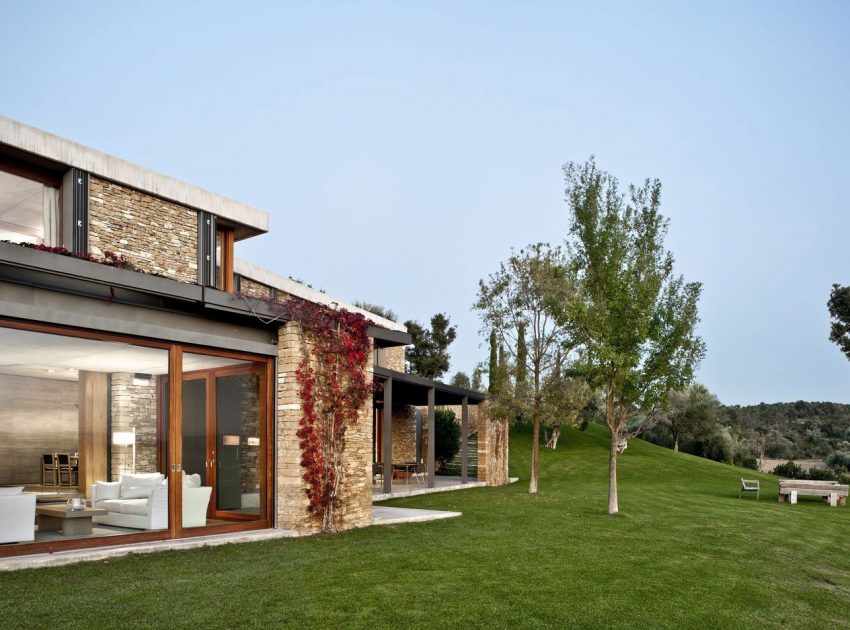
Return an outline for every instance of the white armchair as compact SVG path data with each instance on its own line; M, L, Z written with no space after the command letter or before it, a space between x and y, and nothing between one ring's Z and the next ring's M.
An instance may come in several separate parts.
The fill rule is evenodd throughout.
M35 518L36 494L18 494L0 495L0 543L4 543L34 541L35 535Z

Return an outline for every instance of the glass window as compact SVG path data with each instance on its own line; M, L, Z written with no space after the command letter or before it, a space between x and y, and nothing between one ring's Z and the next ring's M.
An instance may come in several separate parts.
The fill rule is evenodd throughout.
M12 532L0 531L0 543L52 542L72 539L110 537L169 529L167 439L160 412L163 395L162 382L168 371L168 351L129 344L0 327L0 345L3 357L0 374L0 486L24 486L19 498L0 496L0 512L15 515L17 526ZM71 500L78 509L67 511Z
M0 170L0 240L5 240L38 244L57 245L58 236L59 189Z

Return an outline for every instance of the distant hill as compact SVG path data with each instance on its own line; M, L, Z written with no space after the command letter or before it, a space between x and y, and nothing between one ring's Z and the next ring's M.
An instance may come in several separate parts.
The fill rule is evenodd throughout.
M765 456L780 459L823 459L836 451L850 451L850 405L828 402L814 402L799 401L790 403L763 403L747 406L723 406L720 423L769 436Z

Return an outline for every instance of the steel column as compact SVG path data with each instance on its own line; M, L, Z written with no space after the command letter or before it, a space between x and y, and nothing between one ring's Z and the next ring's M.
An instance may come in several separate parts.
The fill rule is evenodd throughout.
M466 484L468 480L468 396L464 396L462 402L461 436L461 483Z
M435 388L431 386L428 390L428 443L427 488L435 488Z
M392 392L393 378L387 378L384 383L383 414L382 433L383 437L382 444L382 468L383 490L386 493L392 493L392 480L393 476L392 463Z

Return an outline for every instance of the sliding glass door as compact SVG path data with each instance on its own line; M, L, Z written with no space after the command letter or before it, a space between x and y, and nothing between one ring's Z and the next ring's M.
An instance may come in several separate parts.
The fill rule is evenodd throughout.
M264 420L266 413L264 366L251 363L242 363L205 370L186 372L183 376L182 455L184 478L190 481L184 484L184 489L196 483L212 489L207 512L207 525L221 524L226 521L255 520L264 516L266 468ZM191 365L193 355L185 355Z

